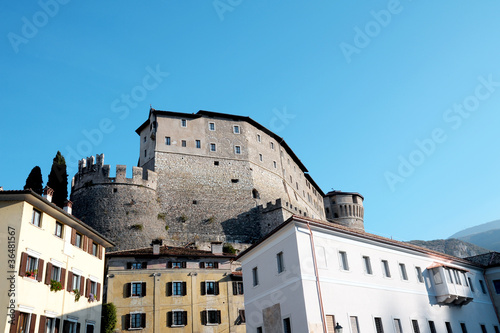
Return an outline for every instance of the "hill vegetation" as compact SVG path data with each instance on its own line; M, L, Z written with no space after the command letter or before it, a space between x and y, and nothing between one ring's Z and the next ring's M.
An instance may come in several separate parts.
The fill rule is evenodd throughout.
M418 240L413 240L408 242L408 243L426 248L432 250L444 253L450 255L462 258L473 256L485 253L491 252L491 250L457 239L441 239L437 240L426 241Z

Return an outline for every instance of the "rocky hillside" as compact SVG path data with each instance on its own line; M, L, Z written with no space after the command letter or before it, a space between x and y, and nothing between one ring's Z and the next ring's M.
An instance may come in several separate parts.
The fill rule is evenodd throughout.
M466 242L474 244L481 247L490 249L494 251L500 252L500 220L496 220L491 222L486 223L473 227L465 229L454 234L449 238L456 238Z
M457 239L442 239L438 240L425 241L417 240L412 240L407 243L423 247L450 255L462 258L473 256L485 253L491 252L491 250Z

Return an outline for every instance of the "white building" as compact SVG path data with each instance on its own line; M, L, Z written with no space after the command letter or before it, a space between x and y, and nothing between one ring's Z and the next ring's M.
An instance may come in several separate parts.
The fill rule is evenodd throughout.
M260 241L241 253L236 260L242 261L247 332L301 332L332 332L336 323L343 327L343 332L470 332L499 332L499 322L484 278L482 266L469 261L331 223L293 216Z

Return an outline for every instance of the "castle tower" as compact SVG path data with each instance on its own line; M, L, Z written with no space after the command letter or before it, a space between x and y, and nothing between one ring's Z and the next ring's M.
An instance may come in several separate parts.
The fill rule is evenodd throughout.
M331 191L324 196L324 201L326 216L327 220L355 229L364 231L364 211L363 202L364 198L359 193L351 192Z

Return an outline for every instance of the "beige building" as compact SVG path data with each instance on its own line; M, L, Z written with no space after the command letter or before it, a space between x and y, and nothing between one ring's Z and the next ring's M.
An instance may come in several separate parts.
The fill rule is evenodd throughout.
M213 244L211 252L189 248L162 246L158 243L151 247L111 253L107 254L107 287L106 294L107 302L113 302L117 308L117 331L140 330L146 332L233 332L238 333L246 332L244 309L243 285L241 273L235 270L234 255L222 253L222 244Z
M3 247L2 252L4 257L0 262L1 281L0 288L1 307L0 314L3 319L0 332L9 333L55 333L59 332L78 333L91 333L100 331L100 327L105 248L112 246L111 242L71 215L71 202L64 210L51 203L51 189L47 190L48 195L42 197L30 190L18 191L0 191L0 243Z

